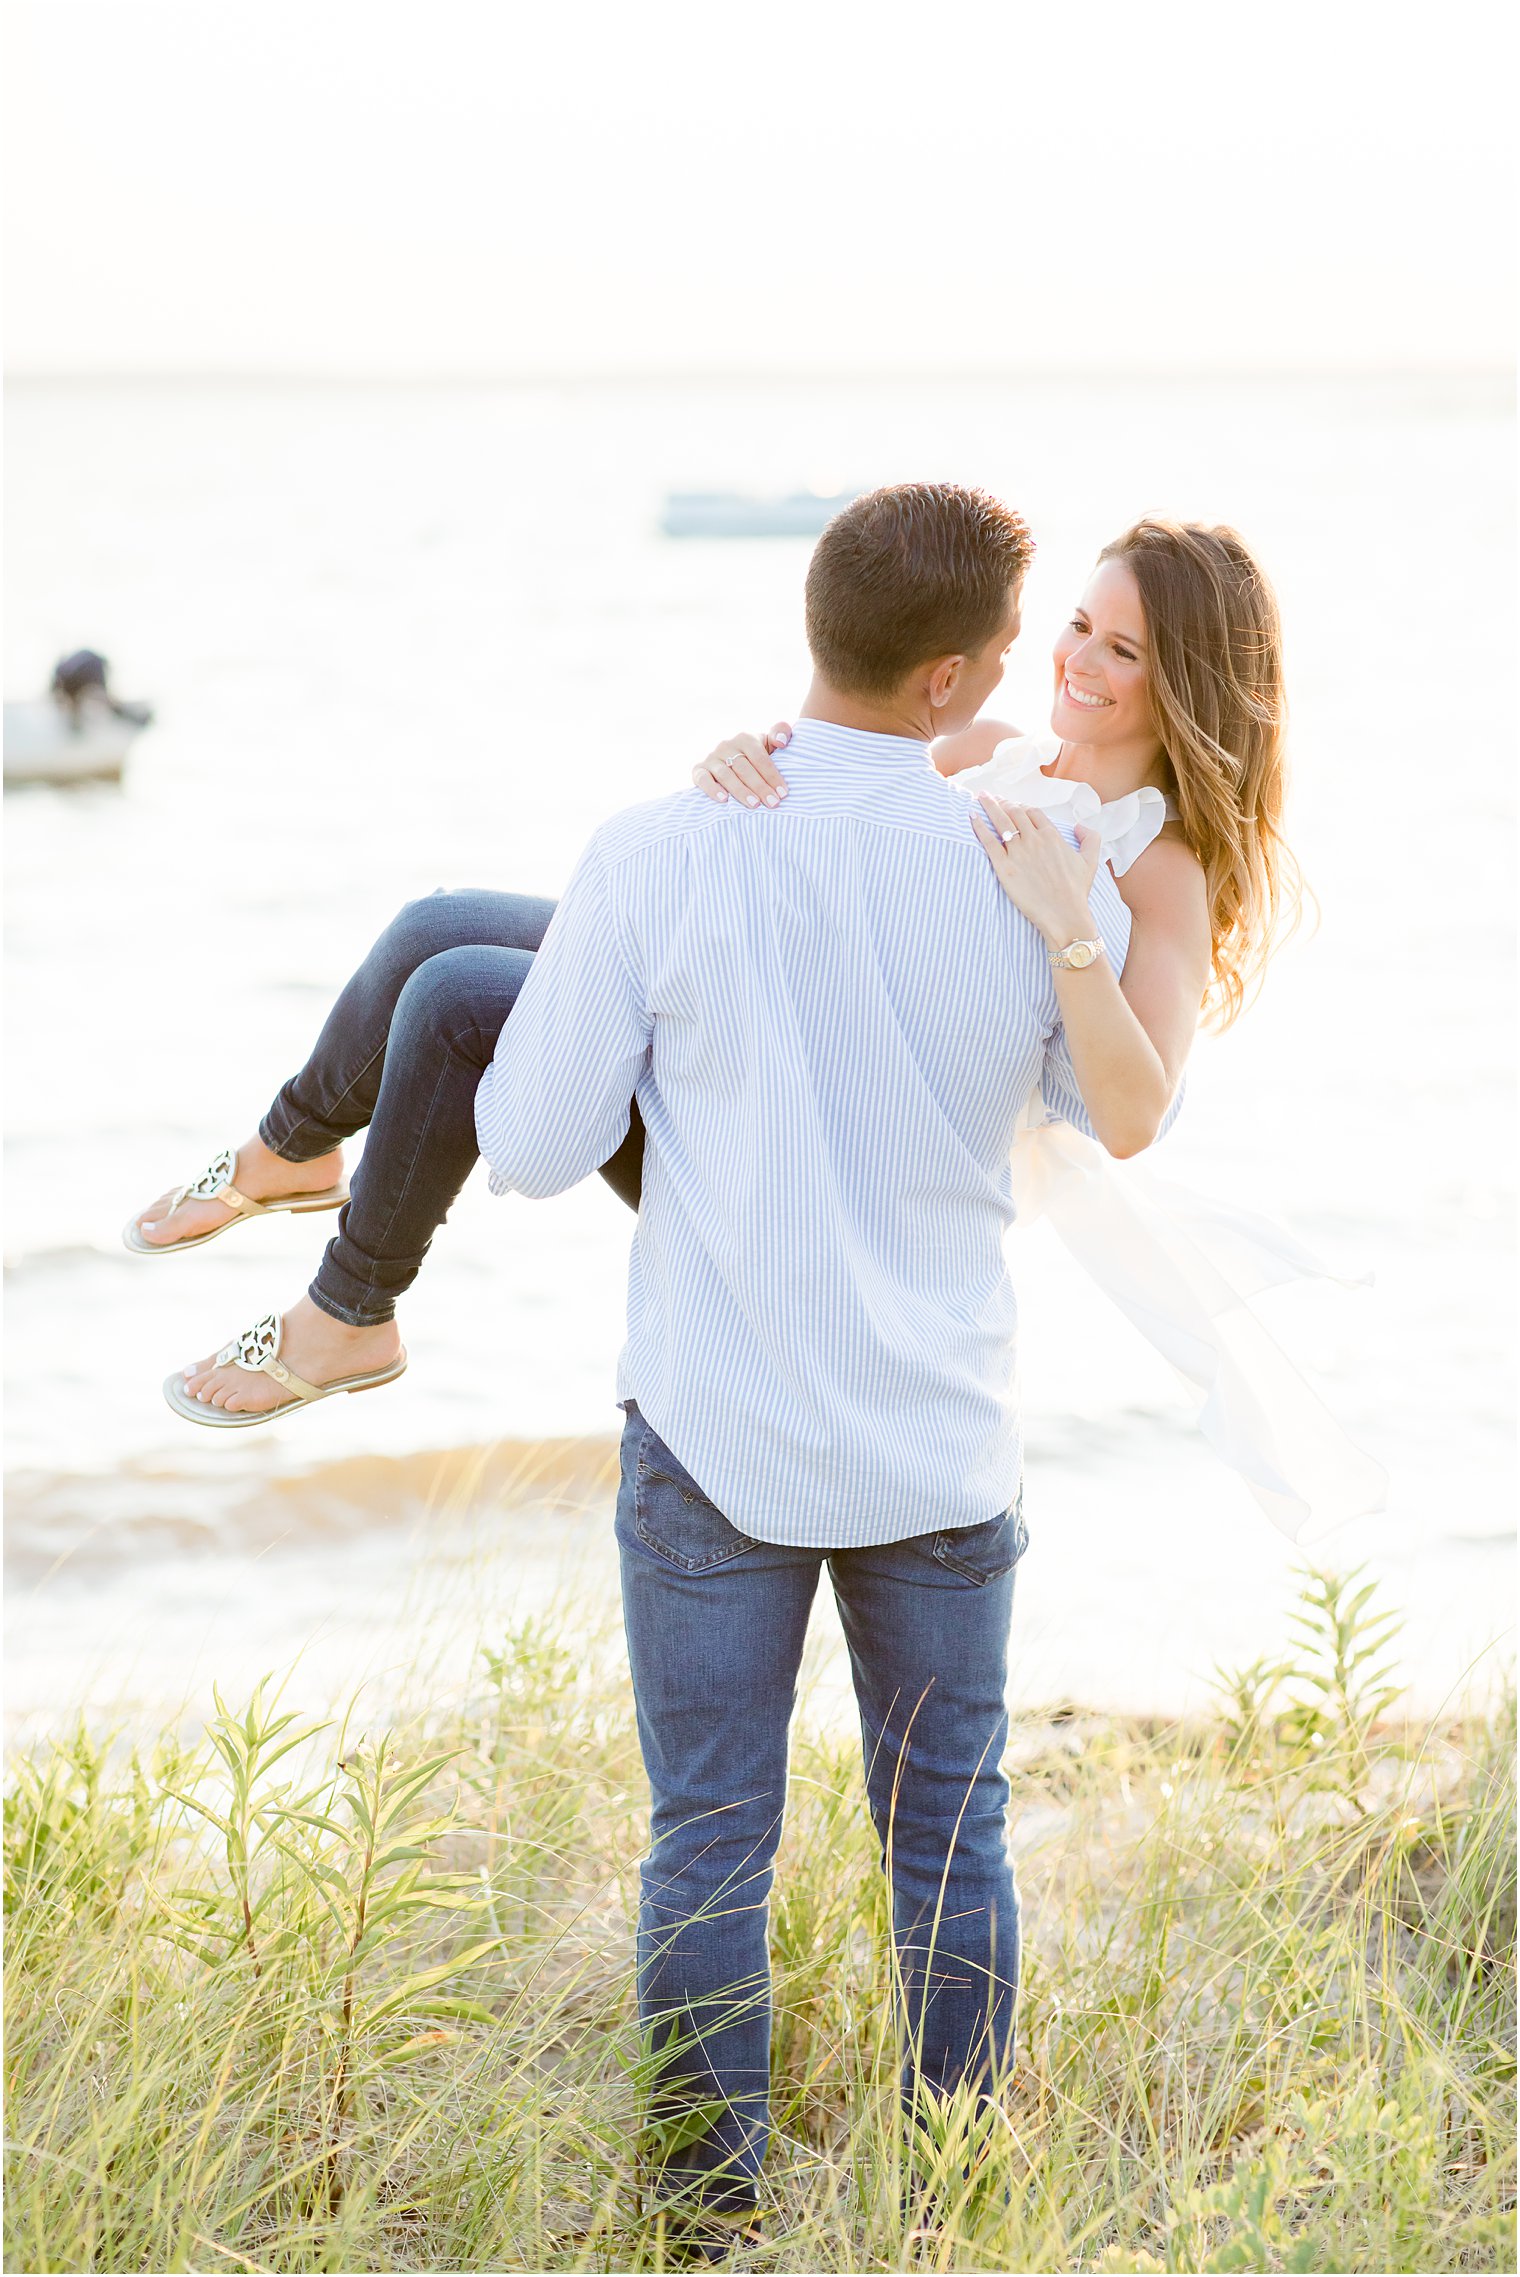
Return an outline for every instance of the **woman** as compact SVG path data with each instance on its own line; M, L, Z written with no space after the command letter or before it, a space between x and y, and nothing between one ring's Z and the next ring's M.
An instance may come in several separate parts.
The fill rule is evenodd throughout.
M1284 711L1279 623L1270 585L1235 532L1145 519L1104 551L1078 609L1056 643L1052 753L984 721L934 747L934 764L984 796L974 823L1003 889L1055 949L1094 934L1087 898L1099 859L1109 859L1133 918L1125 975L1057 969L1055 980L1082 1108L1109 1153L1129 1156L1151 1143L1173 1107L1201 1009L1232 1019L1264 965L1292 863L1282 841ZM168 1255L215 1238L245 1217L277 1211L343 1211L308 1296L166 1384L168 1402L187 1419L219 1427L256 1426L287 1406L384 1385L406 1368L394 1311L476 1158L473 1096L553 911L551 902L507 893L439 893L403 909L342 992L306 1065L277 1095L256 1132L190 1185L163 1195L130 1223L123 1238L138 1255ZM708 796L778 804L786 786L758 741L737 737L693 772ZM601 1173L637 1209L644 1135L636 1111L628 1138ZM342 1141L367 1125L370 1131L351 1197L342 1183ZM1064 811L1078 826L1073 850L1045 810Z

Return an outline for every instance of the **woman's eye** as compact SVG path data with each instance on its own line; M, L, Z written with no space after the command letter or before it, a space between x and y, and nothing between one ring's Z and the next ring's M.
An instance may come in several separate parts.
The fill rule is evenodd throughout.
M1128 661L1135 661L1135 653L1115 644L1115 654L1123 660Z

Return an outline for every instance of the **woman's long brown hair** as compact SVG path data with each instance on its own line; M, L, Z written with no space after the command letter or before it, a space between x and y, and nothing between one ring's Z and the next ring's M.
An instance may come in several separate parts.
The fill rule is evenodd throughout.
M1270 583L1239 535L1231 528L1145 517L1105 549L1100 558L1122 560L1136 579L1146 622L1149 694L1154 727L1165 752L1185 838L1206 872L1212 943L1212 974L1204 1005L1208 1024L1222 1028L1232 1022L1259 984L1274 941L1297 921L1304 890L1299 866L1281 834L1286 778L1286 710L1279 611Z

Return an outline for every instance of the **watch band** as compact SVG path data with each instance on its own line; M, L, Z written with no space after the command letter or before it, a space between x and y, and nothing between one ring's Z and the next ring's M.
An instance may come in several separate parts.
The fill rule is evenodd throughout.
M1101 939L1073 940L1059 949L1047 948L1048 962L1053 969L1072 970L1087 969L1104 953L1104 945Z

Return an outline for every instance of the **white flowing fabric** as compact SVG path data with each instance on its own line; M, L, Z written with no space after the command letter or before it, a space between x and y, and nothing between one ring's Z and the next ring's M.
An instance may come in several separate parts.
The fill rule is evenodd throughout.
M1353 1443L1253 1308L1253 1300L1269 1289L1316 1279L1364 1286L1371 1276L1339 1276L1285 1228L1266 1217L1195 1194L1136 1160L1118 1161L1093 1139L1048 1114L1037 1095L1014 1148L1013 1166L1018 1225L1044 1216L1091 1277L1202 1399L1197 1425L1222 1459L1240 1475L1276 1527L1301 1546L1385 1505L1388 1481L1382 1468ZM1096 828L1116 877L1152 842L1168 817L1162 793L1149 787L1104 806L1090 785L1043 773L1059 744L1020 737L999 745L988 763L952 779L974 796L986 790L1009 803L1042 808L1057 820Z
M1021 1131L1013 1156L1017 1224L1026 1225L1043 1215L1098 1285L1203 1399L1196 1423L1221 1458L1239 1473L1275 1526L1298 1544L1319 1540L1335 1526L1386 1506L1387 1473L1353 1443L1256 1312L1251 1301L1269 1288L1321 1278L1356 1287L1371 1278L1339 1276L1287 1230L1269 1219L1200 1195L1161 1177L1138 1160L1120 1162L1069 1124L1051 1119Z

